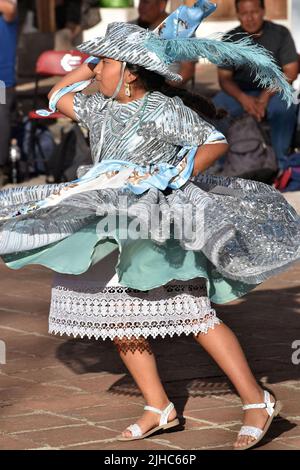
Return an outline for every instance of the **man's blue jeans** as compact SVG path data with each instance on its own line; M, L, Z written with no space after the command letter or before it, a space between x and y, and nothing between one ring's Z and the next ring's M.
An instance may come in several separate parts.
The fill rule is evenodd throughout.
M271 141L278 161L278 165L280 169L286 168L287 164L287 156L289 147L290 147L295 129L297 118L297 106L293 103L288 109L285 101L282 100L280 94L275 94L268 103L266 116L271 128ZM221 91L214 97L213 102L217 108L223 108L228 111L231 117L234 118L241 116L245 112L239 102L225 92ZM259 96L261 90L246 91L245 93L251 96Z

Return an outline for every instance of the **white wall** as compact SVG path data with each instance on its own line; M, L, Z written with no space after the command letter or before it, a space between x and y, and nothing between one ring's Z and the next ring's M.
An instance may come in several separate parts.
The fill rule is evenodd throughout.
M300 52L300 4L299 0L290 0L291 28L292 33L295 40L298 51Z

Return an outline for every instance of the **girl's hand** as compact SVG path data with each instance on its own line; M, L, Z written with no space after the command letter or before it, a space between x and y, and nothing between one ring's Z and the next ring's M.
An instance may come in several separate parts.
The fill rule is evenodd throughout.
M74 70L65 75L50 91L48 97L50 100L51 95L57 90L67 86L74 83L86 80L89 80L95 77L94 69L97 64L89 63L84 63Z

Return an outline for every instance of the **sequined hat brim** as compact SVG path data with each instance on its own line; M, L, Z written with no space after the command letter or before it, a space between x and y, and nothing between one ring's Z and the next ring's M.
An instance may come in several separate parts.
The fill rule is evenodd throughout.
M77 49L84 53L95 56L102 56L129 63L139 65L147 69L155 72L163 76L167 79L172 81L179 82L183 81L181 75L172 72L168 67L156 53L151 51L145 47L144 42L148 36L155 34L135 25L115 22L108 25L105 37L96 37L79 45Z

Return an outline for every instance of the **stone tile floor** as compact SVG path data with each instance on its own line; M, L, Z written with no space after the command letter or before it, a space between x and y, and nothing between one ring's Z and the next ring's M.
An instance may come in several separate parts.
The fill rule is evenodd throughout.
M2 364L0 370L0 449L93 449L126 450L141 449L149 450L204 449L230 449L241 422L242 415L240 401L221 371L191 337L153 340L152 346L157 359L160 373L170 398L186 421L184 429L150 437L146 440L124 443L116 441L116 436L128 425L136 420L142 412L143 400L110 341L94 341L52 336L47 333L47 319L50 295L51 273L42 267L32 266L18 272L10 271L1 263L0 338L6 345L6 364ZM300 366L292 363L292 343L300 338L300 264L295 264L289 271L268 281L241 299L218 307L218 314L238 335L257 379L271 388L283 402L284 408L259 449L300 449Z
M133 450L230 449L241 424L242 413L240 400L221 371L191 337L152 340L152 347L157 359L160 374L170 399L175 403L177 410L185 419L184 429L157 435L141 441L123 443L116 440L118 434L141 415L144 404L143 399L110 341L94 341L52 336L47 333L47 322L52 274L49 270L34 265L17 272L8 269L2 262L0 266L1 286L0 309L0 339L6 344L6 364L0 365L0 449L84 449ZM292 362L293 353L300 359L292 345L298 339L300 349L300 262L284 273L269 280L241 299L216 308L219 316L238 336L257 379L272 389L282 401L284 406L258 450L300 450L300 365ZM289 193L284 196L300 213L300 193ZM43 182L37 179L33 184Z
M186 421L184 429L157 435L141 441L123 443L116 441L116 436L141 415L144 402L111 342L52 336L47 333L47 323L52 275L50 271L38 266L32 266L19 271L9 270L2 262L0 266L1 286L0 309L0 338L6 344L6 364L0 365L0 449L90 449L129 450L230 449L241 423L242 413L240 400L221 371L190 336L151 340L162 379L170 398ZM271 388L283 402L284 407L280 415L274 422L259 450L300 450L300 365L292 362L292 354L300 359L292 345L298 339L300 349L300 262L286 272L267 281L239 300L216 307L219 316L238 336L257 379ZM291 196L296 208L298 201L297 192Z

